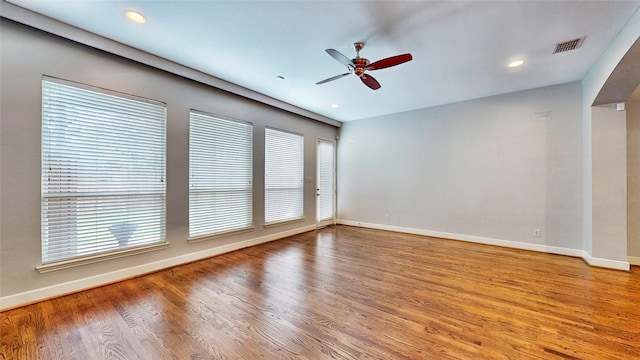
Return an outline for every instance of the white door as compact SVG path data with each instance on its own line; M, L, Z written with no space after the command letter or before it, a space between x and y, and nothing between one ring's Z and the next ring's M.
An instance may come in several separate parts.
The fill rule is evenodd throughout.
M316 207L317 227L327 226L335 223L335 141L321 139L317 139L317 157L316 161L317 165L316 183Z

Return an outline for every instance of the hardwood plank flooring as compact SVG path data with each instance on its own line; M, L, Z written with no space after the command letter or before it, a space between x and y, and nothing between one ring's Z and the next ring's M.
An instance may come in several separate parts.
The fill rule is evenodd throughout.
M434 238L337 225L113 284L0 313L0 359L465 359L640 359L640 267L627 272L588 267L581 259Z

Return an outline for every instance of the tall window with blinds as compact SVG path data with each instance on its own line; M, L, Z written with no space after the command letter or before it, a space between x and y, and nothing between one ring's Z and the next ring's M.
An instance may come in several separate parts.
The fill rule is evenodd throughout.
M304 174L303 168L304 162L304 139L302 135L269 128L265 132L265 224L294 220L303 218Z
M121 250L165 242L165 175L166 107L164 103L44 76L42 83L42 171L41 189L42 259L43 264L86 258Z
M189 238L195 238L242 230L250 228L253 222L253 211L252 207L253 187L252 183L253 169L252 124L194 111L190 111L189 168L190 184L189 195Z

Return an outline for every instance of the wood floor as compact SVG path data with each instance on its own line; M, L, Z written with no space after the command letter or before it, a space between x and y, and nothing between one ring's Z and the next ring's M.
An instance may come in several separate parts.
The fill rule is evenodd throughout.
M630 273L589 267L581 259L338 225L99 288L1 313L0 359L414 359L640 359L640 268L634 267Z

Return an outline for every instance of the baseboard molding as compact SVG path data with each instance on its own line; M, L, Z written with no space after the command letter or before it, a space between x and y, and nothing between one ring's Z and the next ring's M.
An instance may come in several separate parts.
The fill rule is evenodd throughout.
M582 251L583 253L582 257L586 263L590 265L590 266L606 268L611 269L629 271L630 269L630 263L624 261L614 260L602 258L597 258L593 257L585 251Z
M508 240L490 238L428 230L387 225L339 219L335 223L346 225L377 229L412 234L478 243L541 252L582 258L588 265L593 266L627 271L631 268L628 262L598 258L591 257L586 251L580 249L576 249L512 241Z
M628 262L632 265L640 266L640 257L628 256Z
M197 252L182 255L111 272L32 290L0 298L0 311L3 311L49 299L121 281L167 268L200 260L233 251L310 231L315 230L315 224L291 230L242 241Z

